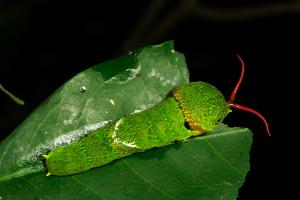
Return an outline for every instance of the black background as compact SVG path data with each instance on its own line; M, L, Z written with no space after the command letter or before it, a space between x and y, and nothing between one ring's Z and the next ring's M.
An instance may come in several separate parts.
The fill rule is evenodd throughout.
M259 1L203 1L197 12L195 4L189 7L185 2L194 3L190 0L182 1L130 1L92 2L66 2L50 0L27 0L0 2L0 83L27 103L22 107L11 101L7 96L0 92L0 140L4 139L20 123L44 100L56 89L66 81L81 71L93 65L121 55L135 48L150 44L157 44L170 39L175 40L175 49L185 54L190 73L191 81L203 81L210 82L222 91L225 96L229 95L240 73L240 64L235 56L238 52L244 59L246 66L245 79L238 95L238 102L258 110L267 118L271 126L272 138L267 137L262 123L256 116L238 111L233 112L225 121L231 126L239 126L250 127L254 133L254 141L251 153L251 171L247 174L246 182L240 190L240 199L271 199L282 195L289 200L293 192L291 180L295 177L295 160L291 154L297 150L294 144L297 133L288 130L298 125L291 120L297 119L297 87L296 70L298 66L300 32L298 28L300 13L299 5L284 7L295 1L273 1L269 0ZM151 7L155 2L162 7L155 15ZM153 20L147 25L145 16L153 16ZM206 10L213 9L217 13L209 15ZM275 7L279 2L284 2L282 6ZM250 15L244 15L249 11Z

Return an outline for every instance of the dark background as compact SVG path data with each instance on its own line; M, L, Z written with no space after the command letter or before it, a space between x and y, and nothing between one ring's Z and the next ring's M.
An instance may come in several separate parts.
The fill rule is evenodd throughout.
M298 66L300 32L297 27L300 19L300 1L276 1L266 0L244 1L222 1L218 0L208 1L179 0L125 1L96 2L92 3L87 1L73 3L51 0L0 1L0 83L27 103L23 106L19 106L9 99L4 93L0 92L0 140L4 139L20 123L44 100L56 89L66 81L81 71L93 65L121 55L135 48L150 44L157 44L172 38L175 42L175 49L185 54L189 68L191 81L201 80L211 83L221 90L225 96L229 95L240 73L240 65L234 54L239 53L244 59L246 66L245 79L238 95L238 102L258 110L267 118L271 126L272 138L267 137L262 122L251 114L235 111L225 120L228 125L250 127L254 133L254 141L251 153L251 170L248 174L244 185L240 190L240 199L270 199L283 195L284 199L290 199L293 192L291 180L295 179L294 162L291 153L296 151L295 140L297 133L288 130L295 125L291 119L297 119L296 102L297 87L296 70Z

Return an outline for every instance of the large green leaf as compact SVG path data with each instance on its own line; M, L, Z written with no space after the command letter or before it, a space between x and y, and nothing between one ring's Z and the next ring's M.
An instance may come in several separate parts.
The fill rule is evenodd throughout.
M54 176L46 177L44 172L21 177L0 183L0 192L4 199L119 199L206 199L210 200L221 199L235 199L237 195L238 189L242 184L245 176L249 167L249 151L252 137L250 131L246 129L233 129L225 128L219 132L180 143L134 155L84 173L71 176L61 177Z
M0 199L128 199L184 199L234 199L237 195L238 189L242 184L249 167L249 152L251 145L251 134L248 129L230 128L223 126L219 127L216 131L205 136L195 138L191 140L133 155L109 164L77 175L61 177L52 176L46 177L42 159L42 155L59 145L63 145L79 138L85 134L104 125L109 121L117 119L125 115L148 108L162 101L176 85L188 82L188 73L183 55L174 51L172 42L167 42L160 45L146 47L135 51L127 55L95 66L77 75L56 91L42 104L7 138L0 145Z

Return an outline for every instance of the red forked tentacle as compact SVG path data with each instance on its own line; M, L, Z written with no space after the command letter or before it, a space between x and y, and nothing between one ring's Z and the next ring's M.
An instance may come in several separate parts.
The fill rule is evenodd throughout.
M236 97L236 95L243 79L244 75L245 66L243 61L241 57L238 54L237 57L240 61L242 66L242 69L240 77L236 85L229 98L227 102L229 105L229 107L239 110L242 110L251 113L255 115L261 119L265 125L268 136L271 136L270 129L269 131L269 126L267 121L260 113L253 109L245 106L240 105L234 102Z
M238 59L239 59L241 63L242 69L239 79L235 87L230 96L228 100L228 102L232 102L232 104L235 100L236 95L243 79L244 77L245 66L244 62L241 57L238 54L236 55Z
M229 105L231 108L235 108L236 109L245 111L253 114L257 116L262 120L265 125L266 131L268 135L268 136L272 136L271 135L267 121L260 113L255 110L248 107L244 106L234 103L229 103Z

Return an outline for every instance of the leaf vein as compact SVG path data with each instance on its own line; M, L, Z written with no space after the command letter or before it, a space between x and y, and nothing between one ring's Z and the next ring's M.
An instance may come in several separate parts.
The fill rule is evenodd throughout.
M243 178L243 173L240 171L235 167L234 166L229 160L224 157L221 153L210 141L206 140L203 141L206 141L209 146L218 154L220 158L224 160L227 165L231 168L238 174L239 174L240 177Z
M51 197L47 194L41 190L36 186L37 185L30 182L32 181L30 181L24 177L21 177L22 179L30 185L33 187L31 188L33 188L39 192L43 193L48 199L51 199Z
M86 97L85 102L83 108L82 108L78 118L76 121L77 121L76 125L73 127L77 127L74 129L77 129L80 121L85 110L87 106L89 99L87 98Z
M34 138L36 138L36 135L40 129L41 125L45 124L44 123L44 121L46 121L49 116L56 108L55 106L54 109L53 109L48 112L47 113L45 117L44 118L40 118L42 119L38 124L37 128L34 129L34 132L33 132L31 137Z
M102 196L102 195L97 192L92 188L88 185L84 183L77 178L73 176L71 178L73 179L81 185L87 188L91 191L98 197L101 199L106 200L106 198Z
M10 145L11 145L11 141L13 140L10 140L3 152L2 157L1 155L0 166L1 166L4 158L5 156L5 154L4 154L7 150Z
M123 164L124 162L130 170L140 178L147 183L160 192L166 196L173 199L178 199L176 198L160 188L153 183L140 173L125 160L123 158L122 162L123 160Z

